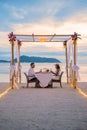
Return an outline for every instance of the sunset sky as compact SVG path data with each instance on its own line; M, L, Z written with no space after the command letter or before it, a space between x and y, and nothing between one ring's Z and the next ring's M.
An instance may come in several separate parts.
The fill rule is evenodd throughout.
M33 34L31 33L38 34L55 34L53 33L60 34L72 34L75 32L76 32L82 35L81 36L82 40L79 40L78 43L78 50L79 55L84 56L84 57L87 56L87 52L86 54L87 48L87 0L12 0L0 0L0 59L3 59L10 58L10 45L8 39L8 34L11 32L22 34ZM25 54L30 55L45 56L54 57L57 55L61 57L62 60L63 56L63 51L64 51L63 47L61 43L57 44L47 43L23 43L21 50L21 55Z

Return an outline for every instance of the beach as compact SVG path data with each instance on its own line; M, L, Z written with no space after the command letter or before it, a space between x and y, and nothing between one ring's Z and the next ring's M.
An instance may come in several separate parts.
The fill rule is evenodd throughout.
M7 88L8 90L8 88L10 85L10 83L8 82L0 82L0 93L3 93Z
M36 0L38 1L32 0L27 1L23 0L6 0L8 1L1 0L0 3L0 41L0 130L87 130L87 59L87 15L87 0L81 1L71 0L66 2L65 0L61 1L57 0L52 1L48 0Z
M81 130L87 130L87 99L83 96L76 90L71 87L65 83L63 83L63 88L58 87L56 88L36 88L38 89L32 88L23 88L26 84L22 84L20 88L21 89L14 88L16 89L11 90L4 96L0 99L0 130L20 130L18 129L25 130ZM0 89L2 85L5 88L7 88L8 84L6 83L0 83ZM83 85L87 86L86 85L85 83L80 83L81 87ZM31 84L31 87L34 85L32 84Z

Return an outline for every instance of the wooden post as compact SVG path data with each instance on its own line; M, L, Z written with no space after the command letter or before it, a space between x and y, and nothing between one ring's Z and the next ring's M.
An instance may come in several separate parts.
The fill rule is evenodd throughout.
M77 39L76 40L75 38L73 42L74 46L74 65L76 65L76 59L77 61L76 54L77 56L76 51ZM74 71L74 80L73 85L75 89L77 86L77 80L76 71Z
M67 47L67 43L66 45L65 51L66 57L66 71L67 81L67 85L69 81L68 80L68 56Z
M75 67L77 63L76 64L77 57L77 53L76 55L77 51L76 53L77 49L76 51L77 41L77 33L74 33L74 35L72 35L72 37L74 48L74 67ZM77 86L77 74L76 76L77 73L75 69L73 72L73 77L74 75L73 80L73 87L76 88Z
M71 64L70 62L69 71L69 82L71 85Z
M14 88L14 84L15 76L15 68L14 55L14 41L16 41L16 37L13 33L12 31L8 36L11 46L11 57L10 70L10 83L12 90Z
M18 45L18 73L19 79L19 83L21 83L21 71L20 58L20 45Z
M71 60L70 67L70 84L74 83L73 82L73 73L72 66L72 62Z
M13 65L15 65L14 58L14 41L10 41L11 43L11 50L12 54L11 61L11 65L15 66ZM14 89L14 75L12 75L11 84L11 88Z
M67 85L69 81L68 80L68 58L67 45L67 41L65 41L64 40L63 45L65 49L66 62L66 73L67 83Z
M22 45L20 40L16 41L18 42L18 75L19 83L21 83L21 71L20 58L20 49L21 45Z

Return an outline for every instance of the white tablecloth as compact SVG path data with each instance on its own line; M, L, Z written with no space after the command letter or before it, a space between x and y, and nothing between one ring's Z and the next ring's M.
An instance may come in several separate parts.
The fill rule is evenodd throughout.
M49 72L42 72L35 74L36 78L40 81L40 86L42 87L46 87L49 83L51 80L53 76L53 74Z

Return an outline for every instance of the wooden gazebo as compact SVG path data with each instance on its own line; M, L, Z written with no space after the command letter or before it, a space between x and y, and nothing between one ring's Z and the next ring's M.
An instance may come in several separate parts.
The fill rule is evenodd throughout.
M11 44L11 51L12 55L11 53L12 56L10 66L11 64L11 68L10 70L11 74L10 79L11 88L13 89L14 88L15 78L15 70L16 72L15 68L14 53L14 46L16 42L18 44L16 44L18 48L18 66L17 75L17 79L19 82L20 84L21 82L21 72L20 57L20 49L22 42L29 42L27 43L34 42L51 42L55 43L59 42L63 43L65 49L66 63L66 69L67 83L68 83L72 84L75 89L77 86L77 76L76 72L77 73L75 69L74 71L72 66L76 66L77 65L76 52L77 54L76 48L77 44L77 40L79 37L81 35L76 33L72 34L66 34L62 35L64 34L60 35L56 34L50 35L34 35L36 34L29 35L19 34L15 34L12 32L11 32L8 37L9 37L9 40ZM68 66L68 42L71 38L73 47L74 58L73 63L72 65L72 61L71 61L69 69Z

